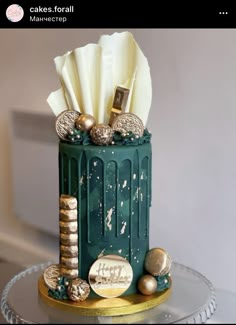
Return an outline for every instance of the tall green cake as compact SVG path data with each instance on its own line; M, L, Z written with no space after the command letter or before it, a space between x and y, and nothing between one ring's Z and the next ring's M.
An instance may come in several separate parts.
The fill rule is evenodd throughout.
M39 293L49 305L56 307L61 306L87 316L111 316L131 314L157 306L169 297L171 285L171 258L165 250L159 247L149 248L149 230L152 193L152 157L151 134L146 126L152 97L151 79L148 62L130 32L125 32L102 36L97 44L89 44L55 58L56 68L62 87L48 96L48 102L56 116L55 128L59 139L58 153L59 181L59 264L48 265L39 281Z
M128 260L133 270L133 281L127 293L135 293L137 289L137 281L144 272L144 259L149 247L149 217L151 201L151 143L134 146L89 146L75 145L59 142L59 164L60 194L68 194L76 197L78 201L78 220L79 276L84 279L88 277L89 269L96 258L101 254L119 254Z

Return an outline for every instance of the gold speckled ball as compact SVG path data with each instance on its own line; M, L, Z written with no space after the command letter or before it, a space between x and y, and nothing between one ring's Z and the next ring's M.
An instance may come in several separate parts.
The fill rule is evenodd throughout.
M151 295L157 291L157 280L151 275L144 275L139 279L138 284L138 290L144 295Z
M76 120L75 125L78 130L85 131L89 132L96 124L96 120L95 119L92 115L88 114L81 114Z
M74 301L84 301L89 295L90 291L90 287L88 283L86 281L79 278L76 278L71 281L68 286L67 291L69 298Z
M111 144L113 138L113 134L114 132L110 126L102 124L97 124L99 125L94 126L90 132L90 135L93 143L94 143L97 145L107 145Z

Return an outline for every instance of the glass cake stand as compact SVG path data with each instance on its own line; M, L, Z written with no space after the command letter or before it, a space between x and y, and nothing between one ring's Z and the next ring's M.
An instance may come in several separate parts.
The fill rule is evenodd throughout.
M190 268L175 262L174 261L171 268L172 284L172 290L170 298L161 305L145 311L129 315L119 316L108 316L104 317L96 316L83 316L76 313L61 310L57 308L53 308L46 304L38 295L38 280L44 270L51 262L43 264L35 265L14 276L11 280L5 287L2 294L1 303L1 310L6 321L13 324L20 323L33 324L31 323L42 324L58 323L73 324L125 324L145 324L196 323L200 324L205 323L210 319L216 309L215 294L214 288L208 279L198 272Z

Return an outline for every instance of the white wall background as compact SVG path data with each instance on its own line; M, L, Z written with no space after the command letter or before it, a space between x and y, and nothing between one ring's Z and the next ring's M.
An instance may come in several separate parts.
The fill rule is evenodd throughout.
M150 62L153 85L153 102L148 125L153 135L153 204L151 212L151 247L160 246L168 251L174 260L194 268L207 276L216 287L236 291L235 275L236 271L236 239L235 235L236 225L236 47L236 30L184 29L136 29L131 31ZM75 48L91 42L96 42L101 34L114 32L116 30L102 29L15 30L0 30L0 149L0 239L6 239L10 243L34 252L46 260L50 258L57 259L57 240L27 225L18 219L14 210L12 192L11 154L9 140L9 112L10 108L51 113L46 101L49 93L59 87L59 81L54 67L53 58Z

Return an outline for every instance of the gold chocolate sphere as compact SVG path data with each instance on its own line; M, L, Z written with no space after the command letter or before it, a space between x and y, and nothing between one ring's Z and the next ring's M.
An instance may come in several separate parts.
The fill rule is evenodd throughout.
M150 295L156 292L157 290L157 280L151 275L144 275L139 279L138 284L138 290L144 295Z
M88 283L86 281L79 278L78 278L71 280L71 281L68 286L67 291L69 298L74 301L83 301L89 296L90 292L90 287Z
M102 124L97 124L99 125L94 126L90 132L90 137L91 135L92 142L98 145L110 145L113 139L113 134L114 132L110 126Z
M76 128L82 131L86 131L88 132L95 126L96 122L95 118L92 115L88 114L81 114L76 120L75 124Z
M147 252L145 259L145 267L146 271L154 276L162 276L168 273L169 273L171 266L171 259L169 255L164 249L160 248L153 248Z

